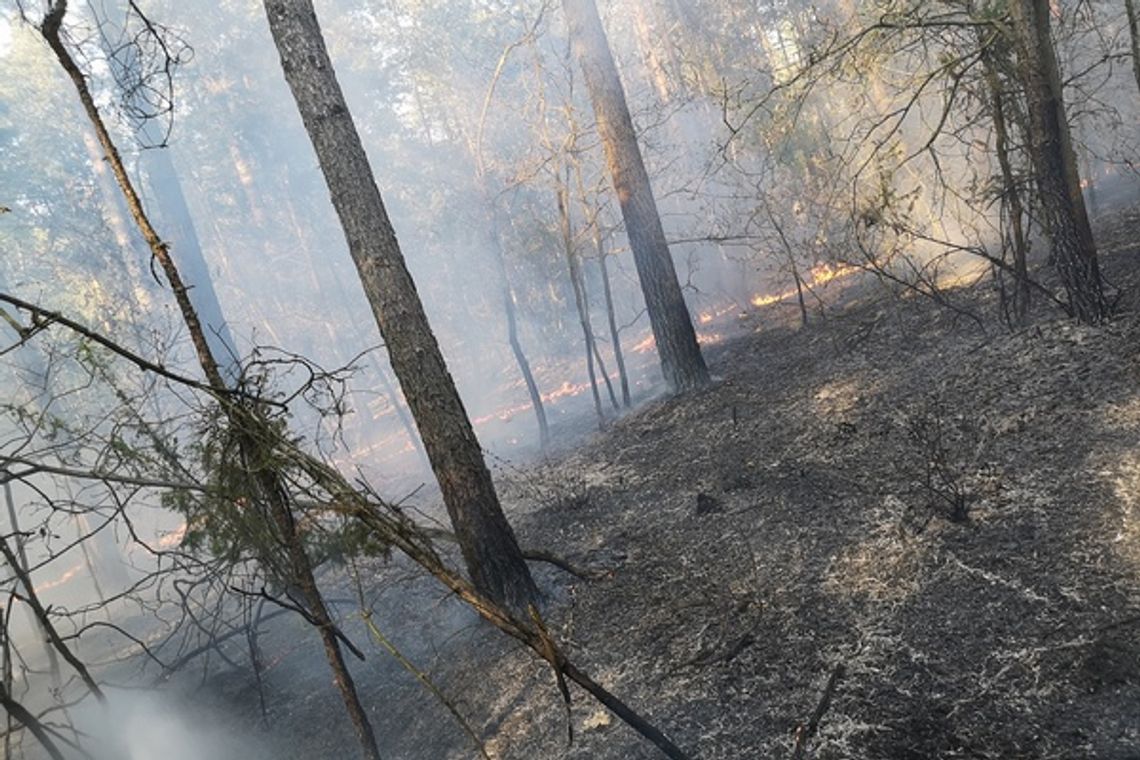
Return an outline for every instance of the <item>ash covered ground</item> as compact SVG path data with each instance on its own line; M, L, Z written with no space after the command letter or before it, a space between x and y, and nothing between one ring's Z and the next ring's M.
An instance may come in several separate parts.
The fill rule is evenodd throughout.
M542 463L499 464L498 481L522 544L553 552L604 576L584 581L545 564L534 567L549 598L549 626L574 661L644 714L695 758L790 757L797 727L810 718L838 666L843 668L806 756L821 758L1139 758L1140 746L1140 321L1136 212L1117 212L1100 219L1099 233L1107 279L1123 290L1117 319L1105 327L1084 328L1041 306L1028 327L1011 332L993 321L997 296L988 284L951 292L956 305L988 317L984 330L966 316L918 297L890 298L871 285L852 287L841 305L801 329L793 309L781 304L748 316L748 333L708 351L716 385L690 397L653 402ZM578 690L568 719L549 667L484 624L401 561L364 567L376 624L405 655L426 671L496 758L655 758L657 751ZM266 663L259 688L237 637L221 646L237 668L214 655L198 659L166 682L160 704L183 724L188 757L351 758L357 748L313 631L285 615L265 623L259 641ZM349 633L368 657L352 665L387 757L430 760L480 756L448 709L368 636L346 574L329 568L323 579ZM135 756L173 758L169 751L143 748Z

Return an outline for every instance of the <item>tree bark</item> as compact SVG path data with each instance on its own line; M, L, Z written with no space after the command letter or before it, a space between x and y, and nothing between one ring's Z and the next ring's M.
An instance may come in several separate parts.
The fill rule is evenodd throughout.
M189 290L189 296L205 330L205 339L228 384L232 385L238 378L238 353L224 316L189 208L168 147L162 147L144 151L142 164L153 193L160 223L171 235L169 244L177 256L180 270Z
M982 57L983 71L990 97L991 117L994 126L995 148L1002 176L1002 198L1007 211L1013 248L1013 264L1016 281L1014 287L1012 323L1017 324L1023 323L1027 315L1031 299L1031 291L1028 273L1028 242L1023 225L1024 209L1010 155L1008 121L1006 117L1005 98L992 51L987 50Z
M285 75L314 148L366 294L429 457L473 583L489 597L515 610L524 610L540 596L500 505L478 442L428 321L413 281L407 269L370 166L334 72L311 1L307 0L265 0L264 5Z
M1016 0L1009 5L1018 37L1019 71L1026 92L1027 110L1031 141L1030 154L1035 171L1043 221L1050 239L1053 260L1063 282L1072 314L1081 322L1098 323L1109 317L1109 305L1104 294L1095 245L1083 199L1063 101L1059 68L1050 33L1049 0Z
M609 170L624 219L665 379L673 392L685 392L707 385L710 379L683 296L666 240L623 90L594 0L563 0L573 51L582 70L590 95Z
M624 360L623 351L620 340L620 333L617 323L607 262L608 255L605 249L600 230L595 219L593 239L597 255L603 286L603 292L613 352L619 375L623 406L628 409L631 405L631 397L628 376Z
M576 311L583 336L586 358L587 372L599 428L604 426L605 417L602 407L595 369L595 355L592 332L588 318L578 261L574 251L573 238L567 199L568 192L565 184L559 183L556 192L556 201L559 217L559 227L575 300Z
M549 426L542 397L519 337L515 296L508 273L496 224L493 237L490 243L495 262L500 274L504 313L507 324L507 332L508 342L526 386L539 430L540 444L544 451L548 446L550 441Z

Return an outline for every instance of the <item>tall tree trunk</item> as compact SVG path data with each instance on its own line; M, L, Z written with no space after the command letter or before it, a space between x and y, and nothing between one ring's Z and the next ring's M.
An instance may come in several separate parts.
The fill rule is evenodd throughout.
M1065 288L1072 313L1079 321L1096 324L1109 316L1109 306L1103 290L1096 250L1083 199L1063 101L1061 80L1056 55L1050 35L1049 0L1014 0L1010 7L1018 38L1019 57L1018 68L1025 88L1031 141L1030 154L1035 171L1042 215L1051 244L1052 256Z
M603 380L606 387L608 396L615 412L620 411L620 407L602 355L598 347L597 338L592 336L591 342L593 346L594 354L597 364L599 373Z
M549 425L542 396L519 336L516 298L507 267L502 238L496 206L487 188L486 178L476 154L477 171L476 176L478 191L489 218L489 245L500 280L503 309L507 325L508 343L525 384L539 430L540 446L545 451L550 441Z
M560 182L556 190L556 200L559 217L560 234L568 267L579 323L583 336L588 377L599 428L603 427L605 419L598 387L594 362L595 356L593 336L588 317L588 308L582 286L580 268L574 249L573 236L569 211L566 185Z
M710 379L683 296L666 240L621 84L594 0L563 0L573 50L587 83L608 166L626 226L665 380L674 392L683 392L707 385Z
M189 296L189 290L165 243L154 228L128 175L119 153L100 115L83 74L67 49L60 32L67 9L67 0L54 0L39 29L73 85L109 163L133 219L170 285L208 384L222 404L231 425L242 433L241 448L245 462L259 463L273 460L262 448L272 440L272 435L259 436L269 426L254 413L233 404L227 398L227 385L199 316ZM339 644L316 585L309 559L295 532L284 531L291 573L303 590L323 640L330 667L367 759L379 760L379 753L369 722L339 650ZM284 491L278 472L272 470L252 471L277 524L293 523L288 502L279 497ZM83 675L82 664L73 660L66 648L59 644L59 653ZM0 536L0 551L8 557L9 551ZM29 582L25 582L30 600L36 598ZM97 696L102 695L92 680L88 685ZM47 624L49 637L53 629Z
M205 338L212 354L218 362L226 383L231 385L238 377L238 356L237 349L212 283L212 279L188 205L168 148L163 147L144 151L142 164L154 196L160 222L170 231L169 245L180 264L179 269L188 289L188 294L205 330Z
M623 406L627 408L631 407L631 398L629 382L620 337L620 333L617 323L607 262L608 254L605 248L599 226L595 220L593 240L597 255L603 286L603 292L613 352L619 375Z
M492 239L490 243L493 257L500 276L504 313L507 324L507 332L508 342L527 389L539 430L541 448L545 450L550 442L549 427L542 396L519 337L515 296L507 270L497 225L492 222L493 232Z
M467 567L475 585L489 597L517 611L524 611L540 596L500 505L478 442L407 269L370 166L333 69L312 4L307 0L265 0L264 5L285 75L314 148L366 294L429 457Z
M624 406L628 408L630 404L628 382L615 319L605 251L602 241L600 222L601 209L596 198L596 204L591 204L583 179L581 161L576 151L570 149L566 154L574 170L576 190L584 218L588 220L603 282L604 297L611 335L614 346L613 350L622 388ZM620 410L612 383L597 345L596 337L592 336L595 356L615 412ZM580 280L585 283L579 268Z
M994 126L995 148L1002 176L1002 198L1010 224L1010 234L1013 251L1014 287L1012 320L1016 325L1024 322L1030 305L1031 291L1028 273L1028 242L1023 225L1024 209L1019 188L1010 157L1008 121L1006 117L1005 98L992 52L988 51L982 55L983 70L990 96L991 116Z

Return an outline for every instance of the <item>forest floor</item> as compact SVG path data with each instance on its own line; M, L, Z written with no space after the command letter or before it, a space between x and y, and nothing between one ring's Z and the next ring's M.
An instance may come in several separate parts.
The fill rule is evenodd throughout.
M779 305L753 315L751 332L707 351L717 383L701 393L651 403L544 463L501 469L497 476L520 541L606 573L586 582L547 566L534 566L551 599L548 626L578 665L649 718L695 759L791 757L796 729L815 712L833 675L841 670L806 757L826 758L1140 758L1140 266L1140 216L1130 211L1103 218L1099 231L1108 279L1124 290L1118 317L1105 327L1082 327L1043 307L1029 327L1011 332L991 318L985 327L919 297L888 298L873 287L854 290L843 308L800 328ZM370 604L380 627L450 698L496 758L656 758L656 750L577 690L570 716L575 741L567 743L567 715L548 667L485 625L400 561L370 569ZM203 680L200 664L175 678L168 698L205 716L193 741L222 737L196 757L330 758L354 756L355 743L313 633L298 621L278 618L260 636L269 666L263 675L265 718L249 670L224 670ZM369 661L353 665L387 757L433 760L479 756L448 710L369 639L355 614L347 581L338 571L326 577L332 595L345 597L345 628L366 650ZM956 302L989 318L998 309L991 285L952 292Z

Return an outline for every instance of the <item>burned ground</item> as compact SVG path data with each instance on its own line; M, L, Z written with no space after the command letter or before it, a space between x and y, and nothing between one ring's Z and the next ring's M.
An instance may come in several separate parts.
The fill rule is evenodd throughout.
M812 713L837 665L844 669L807 755L820 758L1139 758L1140 752L1140 319L1133 295L1120 300L1120 315L1106 327L1081 327L1044 308L1023 330L985 329L924 299L875 297L871 288L805 329L786 323L777 307L750 317L750 332L710 353L716 384L702 393L652 403L542 465L500 466L499 482L522 541L606 573L586 582L543 565L551 628L580 666L645 713L696 758L790 757L795 730ZM572 746L552 673L398 562L380 568L373 603L380 626L447 693L497 758L652 758L656 752L582 693L575 693ZM202 689L189 673L175 678L178 693L247 732L281 758L350 756L354 742L311 632L298 623L278 620L261 637L270 665L264 676L267 720L262 724L256 690L246 672L213 675ZM375 646L355 669L388 756L407 758L476 757L472 744L445 709ZM1102 225L1107 275L1130 295L1137 292L1136 252L1124 234L1137 220L1120 214ZM993 313L996 296L986 285L953 294L967 308ZM345 627L361 642L368 637L347 604ZM328 585L349 594L342 577L331 572Z

